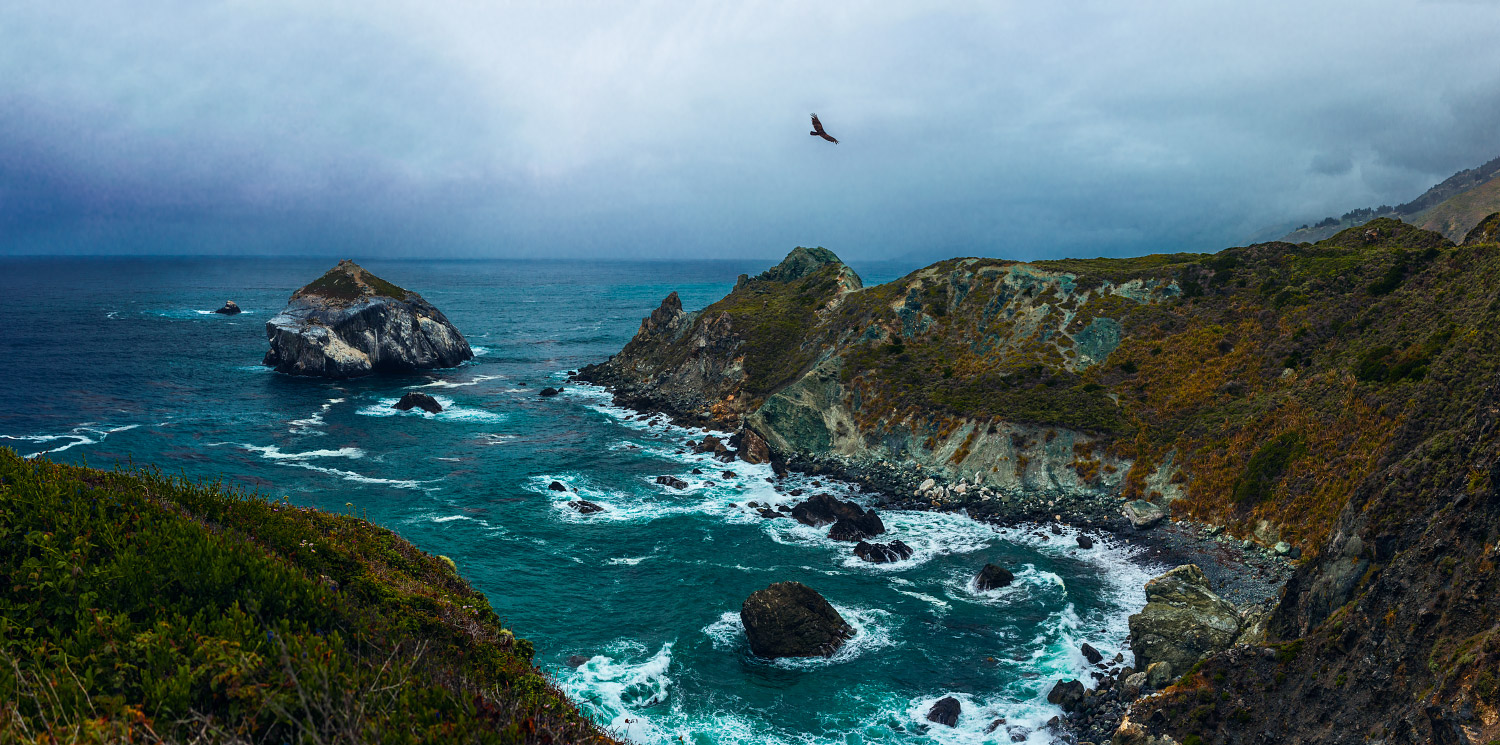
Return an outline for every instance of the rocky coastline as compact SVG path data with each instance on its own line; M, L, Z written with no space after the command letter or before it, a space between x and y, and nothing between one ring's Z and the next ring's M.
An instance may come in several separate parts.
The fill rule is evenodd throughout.
M777 468L849 480L880 494L879 508L954 511L1000 525L1061 523L1138 544L1149 562L1201 569L1201 590L1236 606L1235 646L1206 655L1155 696L1109 700L1080 717L1079 741L1128 743L1277 742L1487 743L1500 737L1500 580L1494 559L1500 525L1500 354L1500 249L1493 230L1475 230L1462 245L1396 220L1378 219L1315 244L1267 243L1202 254L1030 262L953 258L868 289L831 251L799 248L772 270L740 280L724 299L691 312L670 294L618 355L577 372L576 380L609 387L620 406L664 414L681 424L733 432L730 443Z

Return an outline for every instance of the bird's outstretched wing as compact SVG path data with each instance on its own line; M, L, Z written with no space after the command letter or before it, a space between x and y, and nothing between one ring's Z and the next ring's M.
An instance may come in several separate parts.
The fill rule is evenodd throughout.
M814 112L811 116L814 133L826 140L838 145L838 140L833 137L826 132L816 114Z

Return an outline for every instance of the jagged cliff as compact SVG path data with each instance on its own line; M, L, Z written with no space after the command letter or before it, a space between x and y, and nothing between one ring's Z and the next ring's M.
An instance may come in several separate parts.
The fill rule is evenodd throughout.
M1481 229L1462 245L1395 220L1378 220L1312 245L1272 243L1201 254L1024 263L970 258L942 262L870 289L827 251L798 249L778 268L739 283L729 296L699 312L687 312L670 296L620 354L580 375L615 387L624 402L759 435L787 463L874 481L902 500L1012 519L1063 512L1106 520L1130 500L1219 525L1265 545L1286 542L1303 556L1270 624L1270 652L1216 656L1171 690L1137 703L1131 721L1155 735L1241 742L1486 742L1500 736L1500 644L1494 558L1500 526L1500 472L1495 471L1500 394L1500 247Z

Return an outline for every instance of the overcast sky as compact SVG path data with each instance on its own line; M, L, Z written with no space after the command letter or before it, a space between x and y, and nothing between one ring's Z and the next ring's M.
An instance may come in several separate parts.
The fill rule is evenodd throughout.
M823 245L848 258L978 255L1026 258L1211 250L1239 244L1268 224L1309 221L1357 207L1406 201L1452 173L1500 155L1500 2L1204 2L630 2L296 1L8 0L0 4L0 253L188 253L440 256L777 258L795 245ZM838 146L809 136L809 112L817 112Z

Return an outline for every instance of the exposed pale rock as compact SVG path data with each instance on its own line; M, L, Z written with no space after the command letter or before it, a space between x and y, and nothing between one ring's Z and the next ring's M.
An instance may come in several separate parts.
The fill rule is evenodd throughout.
M1136 666L1149 670L1152 663L1162 661L1171 663L1173 670L1187 670L1204 654L1223 650L1232 645L1241 628L1240 615L1234 605L1222 599L1211 591L1207 580L1199 567L1192 564L1180 566L1146 583L1147 604L1140 612L1129 617L1131 647L1136 653Z

